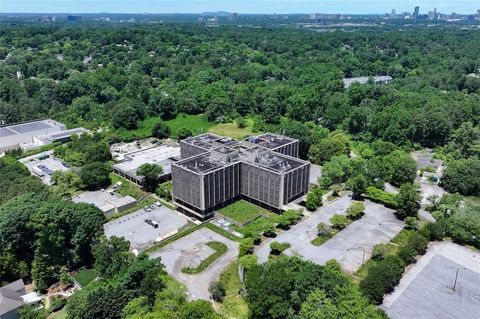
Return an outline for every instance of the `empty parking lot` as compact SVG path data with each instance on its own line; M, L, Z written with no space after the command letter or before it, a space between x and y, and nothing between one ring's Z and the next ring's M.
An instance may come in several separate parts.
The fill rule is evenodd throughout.
M165 266L168 273L178 280L185 284L188 289L190 299L202 299L209 300L209 296L208 287L210 282L215 281L222 271L238 254L238 243L230 240L207 228L202 228L158 250L150 255L151 258L161 257L162 262ZM183 273L181 270L186 267L196 267L202 261L208 257L214 251L205 244L214 241L223 242L229 248L226 253L216 260L204 271L198 274L191 275Z
M178 232L176 231L186 225L188 221L187 218L163 206L154 208L152 211L148 212L142 209L112 221L104 225L105 232L108 237L114 236L123 237L130 242L132 250L136 249L140 251L152 246L156 241ZM158 222L158 228L156 228L144 221L147 219Z
M411 268L405 274L393 293L385 297L381 308L385 310L390 318L395 319L411 318L434 319L470 319L479 318L480 304L480 254L470 249L448 242L432 243L426 254ZM453 288L457 268L458 275L455 292Z
M334 202L329 206L320 209L315 214L296 225L290 230L281 234L276 238L265 243L257 252L260 262L267 261L270 241L287 242L292 246L284 252L288 255L297 254L308 260L323 265L329 260L335 259L339 262L343 269L351 273L355 272L371 255L371 250L376 244L389 242L392 238L400 232L405 224L394 216L394 211L383 206L366 200L365 205L365 215L359 220L355 221L343 230L339 232L318 248L310 243L317 235L317 225L321 222L329 223L330 216L337 213L344 213L351 201L349 197L345 197Z

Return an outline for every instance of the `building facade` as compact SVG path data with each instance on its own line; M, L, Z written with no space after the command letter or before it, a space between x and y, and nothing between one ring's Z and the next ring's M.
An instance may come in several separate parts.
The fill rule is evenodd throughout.
M298 140L269 133L239 141L209 133L183 140L180 144L182 159L172 165L173 200L177 206L178 210L203 221L212 217L216 209L241 198L274 211L282 211L284 206L293 200L305 194L308 190L310 163L297 158L298 154Z

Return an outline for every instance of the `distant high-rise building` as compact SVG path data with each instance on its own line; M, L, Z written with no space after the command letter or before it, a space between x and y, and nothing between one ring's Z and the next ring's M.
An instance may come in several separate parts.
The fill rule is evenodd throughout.
M232 13L231 13L229 17L230 21L237 21L238 19L238 13L234 12Z
M83 18L81 16L69 15L67 17L67 21L79 21Z
M396 11L397 10L393 9L392 8L390 16L393 17L397 16L396 15Z
M413 14L413 17L417 18L419 15L419 8L420 8L419 6L415 6Z

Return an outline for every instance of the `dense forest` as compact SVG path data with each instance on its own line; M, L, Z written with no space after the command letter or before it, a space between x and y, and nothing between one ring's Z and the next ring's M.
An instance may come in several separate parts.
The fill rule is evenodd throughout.
M148 136L182 138L192 134L193 127L186 126L172 129L168 122L194 115L210 125L236 122L238 129L251 126L251 133L271 131L300 139L300 157L322 166L322 176L306 198L306 209L314 211L321 205L325 190L348 189L355 200L366 198L394 209L397 217L406 223L405 245L393 256L377 256L376 264L359 285L343 274L335 262L320 266L294 258L286 258L261 265L239 259L246 276L242 290L251 318L383 318L385 314L373 306L395 287L405 268L418 255L425 253L428 242L447 238L480 248L480 214L477 206L463 203L465 196L480 196L480 33L439 24L432 28L391 25L387 28L327 32L323 33L277 25L252 27L227 25L213 27L197 24L102 24L86 22L73 25L16 22L0 22L0 125L50 117L74 127L83 126L93 131L62 145L54 145L54 154L75 169L52 176L54 186L45 186L16 160L22 151L10 152L0 160L0 285L21 277L33 281L40 292L65 277L66 272L86 266L96 269L101 278L70 297L67 308L68 318L221 318L207 301L188 301L186 290L167 275L161 261L129 253L129 243L120 238L105 239L103 228L105 218L99 209L91 205L73 203L69 200L76 191L104 188L111 184L110 174L112 159L109 144ZM432 148L436 157L444 160L446 167L440 186L453 195L428 198L428 209L438 222L416 227L421 198L416 184L417 164L409 152L424 148ZM389 74L394 80L388 84L365 83L344 87L343 78ZM250 257L255 243L264 233L247 234L240 244L249 243ZM398 195L384 191L386 182L398 188ZM154 193L159 183L155 180L143 190ZM147 172L141 175L158 177L159 171Z

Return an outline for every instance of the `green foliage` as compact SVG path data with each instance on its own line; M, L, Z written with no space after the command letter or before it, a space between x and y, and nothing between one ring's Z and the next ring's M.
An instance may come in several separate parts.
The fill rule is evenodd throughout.
M323 202L322 203L323 192L319 187L315 187L307 194L306 201L306 205L305 203L306 208L310 211L315 211L318 207L322 206Z
M67 300L63 298L57 297L51 297L50 302L49 312L56 312L60 310L67 304Z
M129 253L130 244L126 239L113 236L108 239L100 242L93 247L92 252L95 260L94 265L95 269L102 278L109 278L125 269L129 264L133 258L133 254Z
M168 201L171 201L172 199L172 183L171 181L160 184L159 186L158 186L155 192L159 197L164 199Z
M91 163L98 162L106 162L112 159L111 154L107 143L102 140L102 136L98 134L92 136L88 134L83 134L80 138L76 139L75 138L70 142L55 149L54 154L57 157L61 158L68 163L75 166L80 166Z
M270 244L270 253L273 255L279 255L284 251L290 247L290 244L288 243L280 243L275 241Z
M81 181L81 185L83 189L92 190L108 187L111 183L110 176L109 176L111 169L109 165L99 162L94 162L89 164L84 165L80 170L79 175Z
M385 205L386 207L395 208L397 207L397 197L399 197L395 194L388 193L382 190L372 186L366 188L366 197L375 202L377 202Z
M39 310L38 311L34 305L25 305L18 309L18 314L21 319L46 319L48 316L48 312L43 309Z
M416 217L420 208L420 196L416 188L411 184L403 184L400 188L399 193L397 197L397 210L396 214L400 219L404 219L408 217Z
M62 269L66 266L70 268L81 265L90 265L93 259L91 251L93 244L103 232L104 215L99 209L91 205L81 203L79 204L54 198L50 199L34 194L26 194L11 200L0 207L0 241L3 249L0 257L17 260L19 267L13 273L31 271L31 275L40 291L44 290L51 284L58 280ZM4 274L0 273L0 281L11 276L10 270Z
M365 205L361 202L353 202L347 210L346 212L347 214L347 218L351 220L356 220L363 216L365 211Z
M447 191L453 193L459 193L463 195L480 195L480 160L476 158L470 158L468 159L462 159L450 162L445 170L441 182L441 186Z
M406 244L401 247L398 253L398 255L401 259L405 261L406 264L412 263L417 255L423 255L426 251L428 244L428 239L424 237L424 236L417 232L413 232L408 236Z
M156 292L161 290L165 287L165 283L160 276L163 272L163 265L156 259L150 260L147 255L142 255L132 260L128 267L110 279L104 279L93 282L71 296L68 301L67 308L68 317L73 319L78 318L90 319L99 318L116 318L120 317L122 310L130 300L141 296L145 296L149 305L154 304Z
M242 239L239 244L239 257L242 257L246 255L250 255L253 254L254 246L254 241L252 238L248 237Z
M351 148L349 136L341 132L334 132L326 138L322 139L318 144L314 144L310 149L309 158L312 163L322 165L327 162L331 160L333 156L348 155Z
M319 311L318 305L314 306L315 302L310 298L311 294L318 290L324 291L326 297L331 299L332 303L339 306L337 309L339 317L331 318L341 318L343 313L349 313L349 308L354 309L354 314L361 314L363 308L368 318L380 318L379 314L371 304L370 306L358 289L341 271L339 266L334 262L328 262L326 266L321 266L295 258L284 257L261 265L254 266L246 272L245 286L247 291L246 299L250 309L250 318L260 318L264 319L277 318L284 318L297 315L302 318L316 318L314 313Z
M137 171L138 176L141 176L142 178L143 187L150 192L155 192L160 182L160 177L163 173L163 169L161 166L154 164L146 163L141 165Z
M365 296L373 303L377 304L381 303L384 295L392 291L399 281L403 272L405 264L404 264L403 260L395 256L389 256L384 259L379 261L369 269L368 274L360 284L360 288Z
M451 215L447 220L447 229L448 235L458 242L462 244L467 244L472 245L478 248L480 247L480 206L468 206Z
M212 299L218 302L222 302L225 297L226 293L224 285L221 281L214 281L216 282L211 282L209 286L209 292L211 296Z
M330 221L332 225L332 227L338 230L340 230L346 227L349 223L349 221L347 217L343 215L339 214L334 214L330 219Z
M169 138L171 134L171 130L169 126L163 122L161 121L155 124L152 129L152 136L157 138L162 139Z
M238 128L243 129L241 128L245 128L249 125L248 124L247 120L243 117L237 117L235 121L236 121Z
M352 194L353 198L360 198L365 191L366 191L367 185L367 181L364 175L360 174L349 179L348 184L351 190L352 190Z
M415 179L416 175L416 162L410 155L405 153L401 151L395 151L385 157L385 160L388 166L390 178L389 180L392 185L396 186L400 186L406 183L413 183Z
M387 255L388 251L388 246L385 244L376 244L372 249L372 258L375 260L380 260L384 259Z

